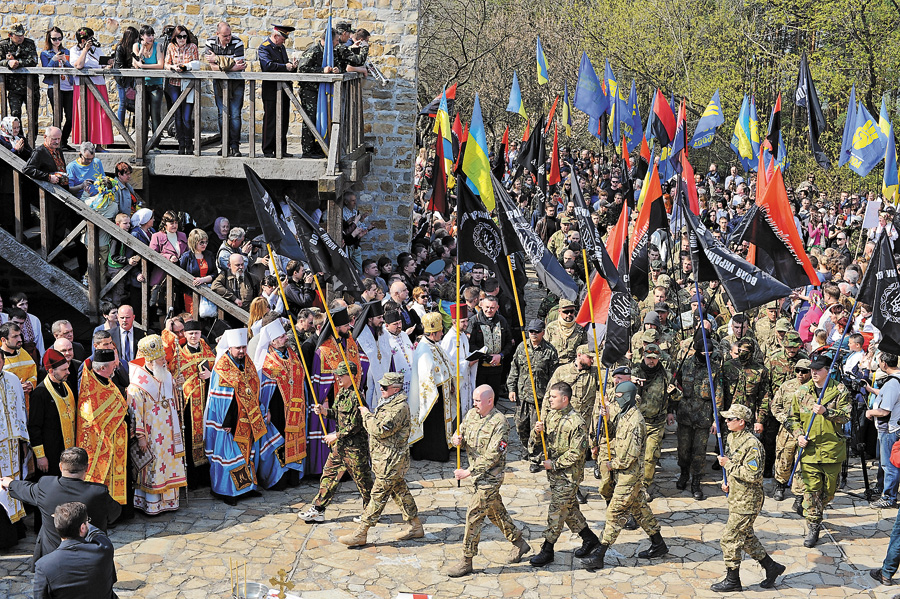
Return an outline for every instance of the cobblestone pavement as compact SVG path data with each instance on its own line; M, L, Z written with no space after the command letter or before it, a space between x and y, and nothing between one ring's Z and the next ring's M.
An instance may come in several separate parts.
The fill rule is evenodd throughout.
M525 562L508 566L503 559L510 546L494 525L485 525L473 575L453 580L440 573L442 567L459 559L470 482L459 488L451 478L455 463L414 462L408 481L425 523L426 539L396 544L392 539L401 522L397 506L389 504L381 524L370 531L370 546L349 550L335 540L355 527L352 519L361 512L361 501L351 481L344 482L322 524L307 525L296 516L316 494L316 480L305 480L301 487L283 492L267 492L231 507L210 498L208 491L191 491L189 504L173 514L137 518L112 530L118 574L117 593L122 598L194 599L229 596L229 560L247 564L249 580L265 582L285 568L303 599L394 598L398 592L426 592L438 597L580 597L673 597L682 598L718 596L708 588L725 573L718 541L726 519L726 499L707 465L704 502L694 501L689 493L676 490L675 435L668 430L650 505L662 524L662 533L671 549L668 556L648 562L634 557L650 543L642 531L624 532L607 556L608 568L593 574L581 569L571 555L581 540L566 530L556 545L556 563L538 571ZM775 590L761 590L762 569L753 560L745 559L741 574L746 596L762 599L773 597L854 597L893 598L892 587L876 586L867 570L881 564L896 510L875 510L841 490L826 513L826 529L817 548L803 548L804 523L791 509L792 496L779 503L771 499L772 480L766 480L767 499L755 529L765 548L788 569ZM529 474L517 438L510 441L511 459L502 493L513 519L524 528L534 550L539 547L550 495L545 474ZM31 598L31 578L26 565L35 537L32 533L12 553L0 554L0 597ZM589 503L582 509L592 529L601 532L606 507L589 472L584 484ZM846 491L860 492L862 484L861 470L855 460ZM512 421L512 403L500 405Z

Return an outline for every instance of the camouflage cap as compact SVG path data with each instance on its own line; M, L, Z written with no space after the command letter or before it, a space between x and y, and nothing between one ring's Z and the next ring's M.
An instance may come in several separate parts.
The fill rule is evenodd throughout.
M350 363L350 369L348 372L347 363L342 361L335 370L335 376L344 376L349 375L352 370L353 375L355 375L357 371L356 365L354 363Z
M663 264L661 260L657 259L656 259L651 262L650 267L655 270L659 270L663 268Z
M567 308L571 308L575 307L575 302L571 300L565 298L561 298L559 301L558 308L561 310Z
M777 300L776 300L766 304L765 307L768 311L769 309L773 310L777 310L778 308L778 304Z
M796 364L794 368L795 371L802 370L810 370L811 365L811 361L808 359L800 359Z
M573 222L573 219L568 215L567 214L563 214L559 219L560 224L570 224L570 226Z
M722 412L721 415L724 418L737 418L748 422L752 420L752 413L749 407L740 404L732 404L729 410Z
M790 319L786 318L781 318L777 320L775 328L776 332L787 332L793 329Z
M596 357L596 352L595 352L593 344L580 344L577 349L577 354L582 355L587 355L593 358Z
M9 29L9 33L13 35L23 36L26 32L25 31L24 25L20 23L17 23L12 25Z
M786 335L783 343L786 348L797 348L802 346L802 340L799 334L795 331L789 331Z
M644 350L644 357L659 358L661 350L659 346L654 343L650 343Z
M642 332L641 337L641 341L644 342L653 344L659 342L659 334L658 330L654 329L650 329Z
M657 277L656 282L657 286L661 286L667 288L671 286L672 281L670 275L662 274Z
M397 386L402 386L404 382L404 377L403 373L389 372L384 374L378 382L379 385L384 387Z

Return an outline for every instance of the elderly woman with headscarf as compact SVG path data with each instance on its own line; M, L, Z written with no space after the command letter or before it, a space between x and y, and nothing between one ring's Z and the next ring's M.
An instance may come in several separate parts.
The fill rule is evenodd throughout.
M0 121L0 145L11 151L19 157L26 161L30 157L32 150L25 139L21 135L21 124L19 118L12 116L7 116Z
M154 215L152 210L143 208L136 211L131 217L131 235L145 245L149 246L152 237L156 232L153 227L154 223ZM131 278L131 304L138 313L142 306L142 293L141 295L142 284L146 283L145 279L139 269L134 269L135 273Z
M209 239L207 249L215 256L221 246L227 239L231 227L229 218L222 216L216 218L212 227L207 230Z

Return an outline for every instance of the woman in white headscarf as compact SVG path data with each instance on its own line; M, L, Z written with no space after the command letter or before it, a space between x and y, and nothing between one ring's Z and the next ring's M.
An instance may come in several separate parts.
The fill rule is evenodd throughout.
M25 139L21 135L21 124L19 118L12 116L8 116L0 120L0 145L11 151L19 157L26 161L31 156L32 150Z
M131 217L131 225L132 223L131 235L145 245L149 246L152 235L157 231L153 228L154 222L154 215L151 209L143 208L136 211ZM131 277L131 304L134 308L137 315L142 308L142 285L147 283L138 267L132 270L135 274Z

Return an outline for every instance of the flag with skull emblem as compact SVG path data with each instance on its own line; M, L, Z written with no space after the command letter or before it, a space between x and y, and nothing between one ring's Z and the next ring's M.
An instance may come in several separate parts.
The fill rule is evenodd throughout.
M871 323L883 334L879 345L879 350L894 354L900 354L900 281L889 238L883 229L876 242L876 246L860 287L858 297L859 301L872 307Z

